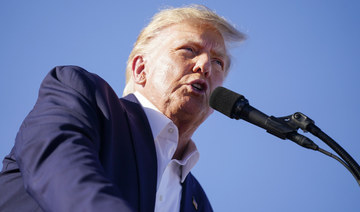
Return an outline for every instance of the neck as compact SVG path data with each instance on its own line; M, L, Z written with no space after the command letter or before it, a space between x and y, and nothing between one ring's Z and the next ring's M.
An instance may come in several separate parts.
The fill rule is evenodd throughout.
M193 134L197 128L198 126L184 122L179 122L179 120L174 120L172 119L174 123L178 128L179 134L179 139L177 148L174 154L173 159L182 159L183 156L185 152Z

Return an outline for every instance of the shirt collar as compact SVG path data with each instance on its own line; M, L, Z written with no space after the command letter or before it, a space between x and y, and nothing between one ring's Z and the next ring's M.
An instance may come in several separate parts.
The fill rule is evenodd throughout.
M177 162L182 166L181 173L181 183L183 183L186 177L194 166L195 166L199 159L200 155L195 144L191 139L190 142L189 142L186 150L183 156L183 159Z
M152 132L154 139L166 128L166 126L174 123L170 119L163 114L145 97L140 93L136 91L134 94L141 104L144 110L149 122ZM200 155L194 142L190 140L185 151L181 160L175 160L181 167L181 182L183 182L190 171L195 166L199 159ZM164 160L164 158L158 158L158 160ZM156 149L160 152L161 150ZM176 126L175 126L177 132Z
M154 139L155 139L168 124L172 122L169 118L162 114L149 100L140 93L136 91L134 94L141 104L144 110L149 122L152 132Z

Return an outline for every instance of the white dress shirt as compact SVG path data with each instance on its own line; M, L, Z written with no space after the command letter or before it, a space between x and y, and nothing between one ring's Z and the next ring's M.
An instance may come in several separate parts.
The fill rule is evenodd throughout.
M141 104L149 121L154 139L157 157L157 164L158 168L157 179L157 187L155 207L155 212L165 212L180 211L180 205L182 189L181 183L183 182L190 171L195 165L199 159L199 153L194 142L191 140L186 149L181 160L172 159L178 144L178 128L173 122L159 111L154 105L138 92L134 92L135 95Z

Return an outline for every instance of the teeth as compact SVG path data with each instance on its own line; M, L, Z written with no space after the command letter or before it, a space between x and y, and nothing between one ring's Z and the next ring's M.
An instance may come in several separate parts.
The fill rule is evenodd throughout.
M193 87L199 90L202 90L203 89L202 85L198 84L199 83L195 83L191 85L193 86Z

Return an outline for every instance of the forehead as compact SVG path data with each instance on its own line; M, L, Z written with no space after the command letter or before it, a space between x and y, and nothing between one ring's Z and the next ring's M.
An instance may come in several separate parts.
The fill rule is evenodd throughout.
M198 45L205 48L209 48L218 54L222 54L226 55L226 49L224 40L220 32L214 27L209 24L198 22L185 21L177 24L173 24L167 27L160 31L157 35L158 39L154 39L164 44L167 41L171 42L172 45L180 45L184 43L190 43Z

